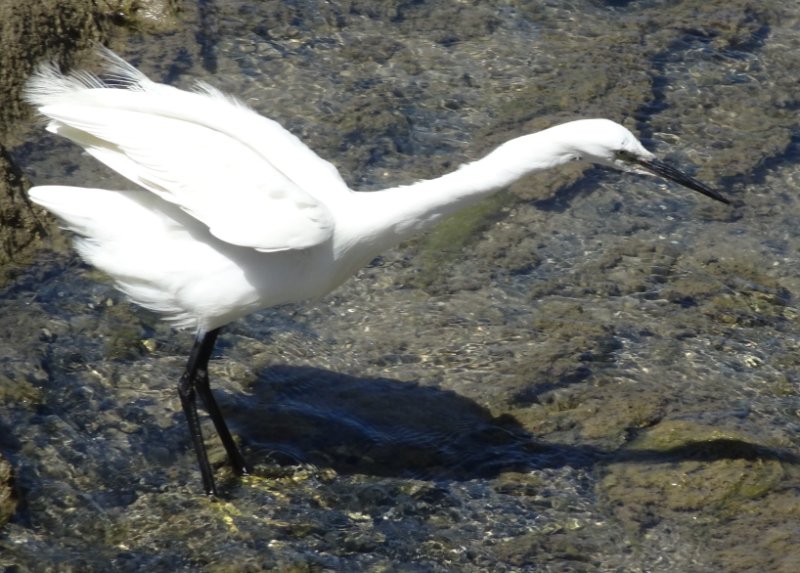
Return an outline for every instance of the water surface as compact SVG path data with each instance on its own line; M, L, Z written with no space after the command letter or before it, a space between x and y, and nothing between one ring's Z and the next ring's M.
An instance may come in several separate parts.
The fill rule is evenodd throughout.
M185 87L198 77L232 93L293 131L338 168L353 188L370 190L447 172L511 137L577 117L606 116L626 124L655 152L742 202L732 209L656 179L571 167L529 178L419 239L390 251L321 302L263 312L229 326L221 340L211 374L224 408L256 472L243 481L219 472L226 501L212 504L198 495L199 478L175 390L192 336L173 333L152 314L128 305L103 277L64 252L46 253L3 292L0 332L6 350L0 374L2 449L14 466L22 504L0 539L0 563L20 571L725 571L791 571L798 560L798 280L800 167L797 86L800 10L784 3L706 2L702 6L651 2L386 2L204 2L202 15L186 6L184 30L157 38L132 36L119 50L154 78ZM43 135L14 153L33 181L112 186L121 183L68 144ZM214 442L211 456L221 463L223 452Z

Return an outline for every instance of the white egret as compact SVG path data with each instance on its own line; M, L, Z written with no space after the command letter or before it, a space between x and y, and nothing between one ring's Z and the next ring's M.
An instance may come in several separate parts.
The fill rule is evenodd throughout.
M112 79L106 82L87 72L64 74L51 64L42 66L28 83L26 97L49 121L46 129L69 139L140 187L136 190L114 190L40 185L29 190L31 199L57 216L76 236L76 249L85 260L110 275L120 290L138 304L165 315L176 327L196 329L196 340L178 389L199 463L205 493L216 496L215 484L204 446L195 395L200 394L236 472L243 475L249 468L232 438L210 389L207 365L221 327L234 320L264 308L319 298L332 290L385 249L427 229L440 219L534 171L581 160L639 174L657 174L724 203L730 202L714 190L656 159L627 129L607 119L578 120L510 140L483 158L441 177L375 192L352 192L336 170L276 122L259 115L245 105L202 82L191 92L154 82L110 51L102 50Z

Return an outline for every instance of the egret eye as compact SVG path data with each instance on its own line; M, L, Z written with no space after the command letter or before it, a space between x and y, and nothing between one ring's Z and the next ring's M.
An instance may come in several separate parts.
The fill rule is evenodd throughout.
M615 151L615 155L616 159L626 161L632 161L634 157L633 158L633 154L626 150L622 149Z

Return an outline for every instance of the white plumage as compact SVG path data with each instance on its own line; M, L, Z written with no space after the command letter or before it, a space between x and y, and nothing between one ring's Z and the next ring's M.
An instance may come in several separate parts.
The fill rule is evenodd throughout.
M590 161L633 172L658 174L727 204L726 198L697 181L656 160L626 128L603 118L575 121L509 141L485 157L440 178L372 193L353 193L335 169L277 123L259 115L240 102L202 83L192 93L152 81L113 53L103 49L112 79L107 83L84 71L66 75L50 65L42 66L29 82L26 97L49 121L46 129L69 139L135 184L136 190L89 189L61 186L40 186L30 189L30 198L60 218L77 236L76 247L85 260L109 274L133 301L163 314L177 326L197 328L197 341L179 388L203 475L204 489L211 495L216 491L200 434L194 396L196 390L204 400L236 471L245 472L246 465L230 435L208 387L206 367L219 327L262 308L316 298L332 290L381 251L433 225L439 219L533 171L575 160Z

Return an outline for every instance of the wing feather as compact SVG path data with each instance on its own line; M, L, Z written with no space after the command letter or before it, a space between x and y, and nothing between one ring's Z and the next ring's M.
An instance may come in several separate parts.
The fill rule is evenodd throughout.
M48 129L83 146L91 155L142 187L175 204L209 227L210 231L222 241L266 251L308 248L326 241L333 233L334 219L326 203L350 192L333 165L325 161L277 123L256 113L243 104L209 86L200 86L198 92L188 92L151 81L113 54L104 54L112 63L113 82L109 85L89 74L63 75L51 66L42 67L28 84L27 97L50 121Z

